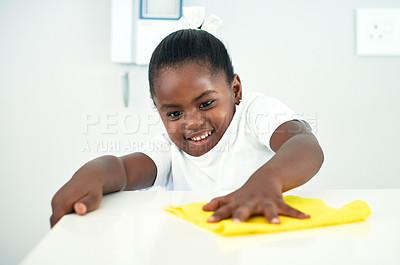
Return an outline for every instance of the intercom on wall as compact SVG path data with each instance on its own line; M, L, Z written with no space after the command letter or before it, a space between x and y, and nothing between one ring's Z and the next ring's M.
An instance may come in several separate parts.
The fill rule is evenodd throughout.
M182 16L182 0L112 0L111 13L111 58L112 62L129 64L146 65L148 64L152 53L155 48L162 39L173 31L176 21Z

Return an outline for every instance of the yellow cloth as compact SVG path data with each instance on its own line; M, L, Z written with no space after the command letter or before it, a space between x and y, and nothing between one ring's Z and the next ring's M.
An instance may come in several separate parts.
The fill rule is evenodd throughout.
M289 195L284 197L284 201L291 206L303 212L311 215L311 219L298 219L280 216L281 224L269 224L265 217L259 216L253 217L245 222L240 223L236 223L229 219L224 220L217 223L208 223L207 219L211 216L213 212L207 212L202 210L203 202L192 203L183 205L171 205L168 207L164 207L165 210L178 216L199 226L224 236L228 236L258 233L268 233L285 231L333 225L361 221L367 218L371 213L370 209L367 203L361 200L355 200L345 205L339 209L328 206L322 199L303 198L298 196Z

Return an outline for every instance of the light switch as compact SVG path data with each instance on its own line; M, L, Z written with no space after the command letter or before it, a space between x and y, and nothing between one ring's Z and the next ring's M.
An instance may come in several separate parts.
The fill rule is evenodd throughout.
M400 55L400 9L377 9L365 8L356 10L356 50L358 55Z

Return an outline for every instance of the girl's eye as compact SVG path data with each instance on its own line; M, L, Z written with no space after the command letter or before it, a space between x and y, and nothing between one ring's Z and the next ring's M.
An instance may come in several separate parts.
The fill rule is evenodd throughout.
M200 108L204 108L210 105L215 101L213 100L209 100L209 101L201 103L200 106Z
M172 112L168 112L166 115L171 118L175 118L180 116L182 113L179 111L176 111Z

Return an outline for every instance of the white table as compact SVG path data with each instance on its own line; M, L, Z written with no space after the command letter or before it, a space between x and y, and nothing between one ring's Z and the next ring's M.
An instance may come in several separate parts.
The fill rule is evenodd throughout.
M36 264L41 265L121 264L264 264L400 264L400 190L324 190L312 191L298 190L285 193L314 198L321 198L331 206L340 207L344 204L355 199L363 199L371 206L372 214L366 221L356 223L288 232L231 237L223 237L202 229L171 214L164 211L161 207L169 204L180 204L198 201L207 201L217 195L226 193L148 191L115 193L105 197L98 210L83 217L72 214L65 216L26 257L21 264L26 265Z

